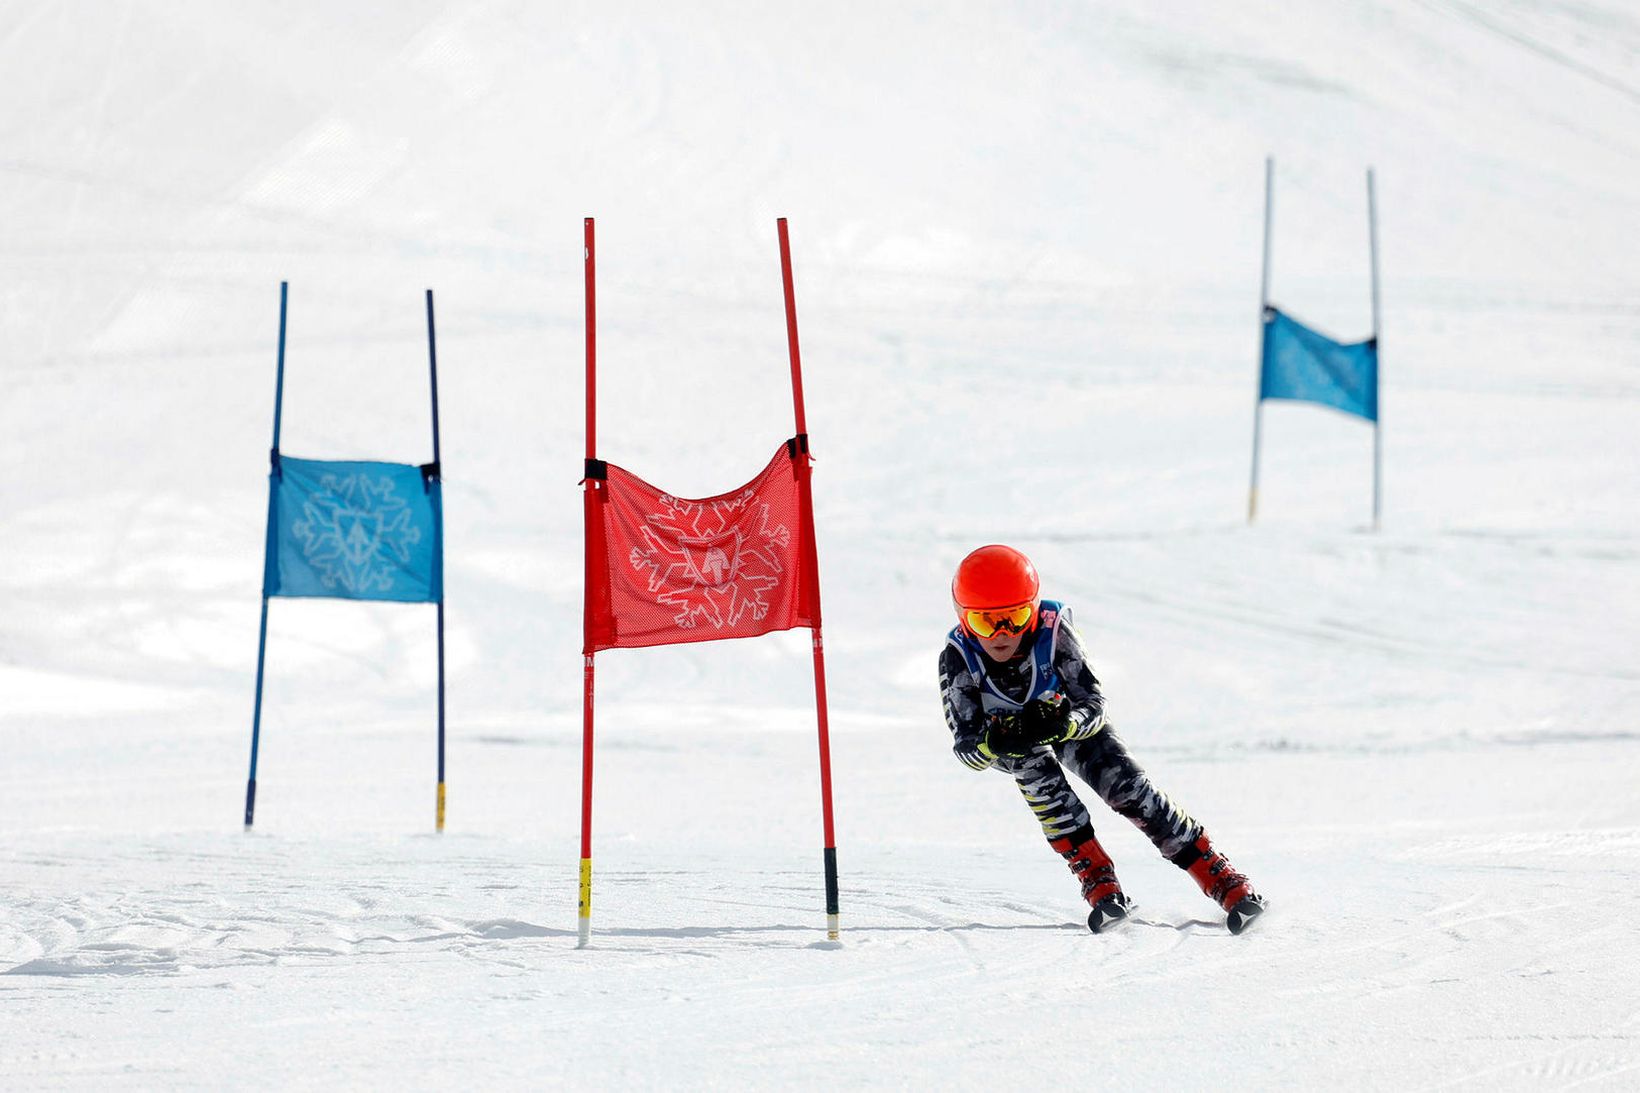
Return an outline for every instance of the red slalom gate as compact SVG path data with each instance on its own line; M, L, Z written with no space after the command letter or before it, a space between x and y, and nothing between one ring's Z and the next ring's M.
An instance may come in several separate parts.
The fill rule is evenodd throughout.
M812 630L824 845L823 855L828 938L837 940L839 909L818 566L811 489L812 465L806 426L787 219L777 220L786 316L796 431L755 478L738 488L704 499L677 498L596 455L596 333L594 220L584 222L586 297L586 460L583 482L585 529L582 809L578 925L579 945L588 945L591 936L592 820L595 654L602 650L748 637L803 626Z

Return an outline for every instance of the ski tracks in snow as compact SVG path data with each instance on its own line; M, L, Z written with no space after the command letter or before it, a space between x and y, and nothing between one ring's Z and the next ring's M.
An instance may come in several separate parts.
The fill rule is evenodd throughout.
M37 892L6 900L7 931L0 934L0 976L158 976L239 967L262 967L384 956L396 950L437 949L482 960L499 943L530 937L573 936L573 930L552 930L504 915L477 918L440 914L434 905L453 896L446 877L407 877L389 863L389 882L377 881L358 860L337 870L308 871L300 845L268 853L269 840L250 840L242 858L222 849L188 850L185 840L137 846L97 863L94 876L85 871L91 857L78 851L9 866L32 882ZM221 845L221 836L208 836L198 842Z
M1618 1080L1640 1061L1640 1042L1621 1002L1627 974L1600 957L1624 927L1597 891L1610 875L1634 871L1635 831L1492 833L1407 828L1385 852L1347 828L1263 841L1259 876L1275 900L1270 915L1245 937L1232 937L1172 869L1114 838L1140 905L1132 922L1096 937L1086 931L1071 880L1034 844L979 854L956 847L861 847L845 860L842 943L824 941L818 870L793 869L768 852L716 847L666 868L671 849L629 844L596 881L593 948L576 950L570 861L542 862L530 841L481 838L172 835L124 843L84 833L30 835L31 850L0 852L0 867L19 882L0 906L0 1004L18 1032L0 1051L0 1070L23 1077L106 1071L49 1031L82 1022L120 1064L150 1078L228 1076L240 1047L290 1078L306 1054L343 1059L336 1077L363 1080L371 1072L360 1051L416 1051L442 1075L492 1049L521 1075L692 1084L757 1081L765 1054L822 1061L836 1080L880 1083L949 1066L952 1051L970 1051L964 1082L998 1081L1039 1056L1045 1029L1096 1054L1122 1044L1124 1074L1161 1079L1187 1043L1257 1043L1273 1050L1324 1052L1330 1066L1369 1062L1413 1087L1493 1072L1506 1083L1560 1086ZM144 1041L221 1009L211 998L224 989L257 1016L238 1043L192 1042L188 1058L149 1059ZM428 1053L426 1011L456 1005L479 1039ZM1074 1051L1045 1065L1068 1083L1089 1060ZM1387 1043L1410 1043L1405 1071L1383 1060ZM70 1062L31 1053L43 1042L65 1047ZM1451 1067L1416 1070L1433 1051L1451 1055ZM683 1051L706 1038L713 1052Z

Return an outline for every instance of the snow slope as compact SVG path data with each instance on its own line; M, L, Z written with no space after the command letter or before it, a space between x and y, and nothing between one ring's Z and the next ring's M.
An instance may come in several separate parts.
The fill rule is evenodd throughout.
M1632 1088L1640 1079L1640 797L1640 438L1640 16L1615 1L792 5L410 2L392 5L17 2L0 10L0 380L0 1086L470 1085L603 1087L1128 1085L1144 1088ZM599 217L601 454L686 496L746 480L791 429L773 219L791 217L824 579L845 939L824 944L809 653L804 635L601 656L594 949L573 947L580 718L581 216ZM1087 936L1073 886L1005 779L951 761L933 681L951 567L971 546L1002 538L1026 548L1091 641L1115 720L1139 757L1273 899L1269 921L1242 939L1126 824L1094 807L1141 920L1117 935ZM320 458L430 459L421 290L437 290L448 527L450 820L433 828L433 621L428 608L279 601L272 608L256 834L242 833L279 280L293 284L283 450ZM1267 406L1260 523L1245 525L1264 155L1277 157L1274 299L1342 337L1369 331L1364 166L1377 167L1383 253L1385 528L1369 532L1371 430L1319 407Z

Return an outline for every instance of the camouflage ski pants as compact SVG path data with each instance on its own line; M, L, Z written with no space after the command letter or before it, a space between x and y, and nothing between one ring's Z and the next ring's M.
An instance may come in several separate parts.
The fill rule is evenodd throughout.
M1152 842L1164 857L1171 859L1193 844L1202 833L1202 826L1157 788L1128 752L1123 741L1109 725L1090 738L1054 745L1051 753L1043 750L1021 759L1000 759L996 766L1011 773L1050 842L1092 826L1089 813L1065 775L1067 769L1089 785L1111 809L1130 820Z

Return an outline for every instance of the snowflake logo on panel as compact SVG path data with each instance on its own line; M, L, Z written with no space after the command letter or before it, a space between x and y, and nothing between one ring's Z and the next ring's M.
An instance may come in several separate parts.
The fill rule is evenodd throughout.
M649 515L641 530L647 546L631 548L630 565L647 576L648 588L659 604L675 608L674 624L683 629L694 629L704 623L719 631L737 626L744 621L761 621L771 606L763 595L779 585L783 577L782 554L791 541L786 525L771 523L768 503L755 501L757 490L749 487L732 498L703 503L661 495L662 511Z
M410 561L410 549L421 540L421 530L411 523L412 512L390 477L354 473L322 476L319 491L303 499L302 518L292 523L292 532L307 562L319 572L321 584L327 589L341 588L354 595L393 590L393 569Z

